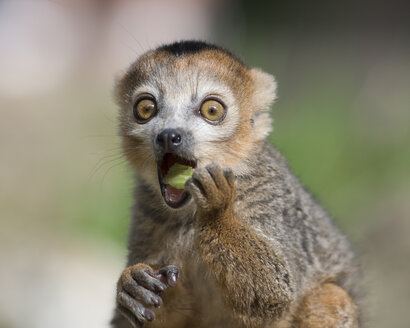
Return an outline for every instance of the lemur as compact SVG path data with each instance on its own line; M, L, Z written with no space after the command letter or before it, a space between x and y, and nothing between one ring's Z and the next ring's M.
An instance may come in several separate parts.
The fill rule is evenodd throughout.
M358 291L359 277L355 256L346 238L336 229L328 215L290 171L283 157L266 139L272 127L268 110L276 94L276 82L272 76L258 69L250 68L228 50L201 41L182 41L161 46L144 54L136 60L117 84L115 94L120 110L120 132L124 153L137 173L135 200L129 235L129 250L128 263L117 284L116 308L112 324L114 328L137 327L265 327L344 328L359 327ZM181 190L164 182L168 171L177 163L192 167L194 172Z

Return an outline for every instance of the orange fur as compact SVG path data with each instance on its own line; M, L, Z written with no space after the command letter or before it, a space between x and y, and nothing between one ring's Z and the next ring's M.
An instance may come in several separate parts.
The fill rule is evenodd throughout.
M296 315L295 328L348 328L354 328L358 327L358 310L352 299L343 289L336 285L331 283L325 283L320 287L315 289L306 295L301 302Z

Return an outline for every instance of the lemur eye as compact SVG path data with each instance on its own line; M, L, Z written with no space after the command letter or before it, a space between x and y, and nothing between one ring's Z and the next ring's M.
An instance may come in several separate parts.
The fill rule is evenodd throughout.
M218 101L213 99L209 99L204 102L201 106L200 111L200 115L207 121L212 124L216 124L221 122L225 117L226 113L226 110L223 104Z
M136 102L134 106L133 111L135 117L138 123L145 123L157 114L157 107L155 102L153 99L147 98L143 98Z

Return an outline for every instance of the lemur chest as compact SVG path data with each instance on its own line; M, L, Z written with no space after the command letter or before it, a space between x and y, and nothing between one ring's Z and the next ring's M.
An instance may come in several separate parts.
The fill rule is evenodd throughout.
M167 238L166 245L158 259L161 265L174 265L178 267L180 271L177 286L167 289L162 296L164 302L167 306L162 307L156 311L157 318L154 322L161 323L167 323L166 327L219 327L221 323L230 321L226 313L222 295L216 286L213 275L200 257L194 242L194 232L193 231L178 232L171 238ZM224 325L224 327L229 327L229 325Z

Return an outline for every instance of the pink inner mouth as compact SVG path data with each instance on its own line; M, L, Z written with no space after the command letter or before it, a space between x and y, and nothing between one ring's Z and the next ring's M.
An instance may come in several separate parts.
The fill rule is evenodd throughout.
M175 203L181 200L184 193L184 189L178 189L168 184L165 185L166 191L164 197L167 203L168 202Z
M166 176L170 168L176 163L177 163L195 168L195 162L187 160L170 153L164 154L164 156L160 166L161 173L163 178ZM168 184L164 184L165 188L164 197L165 201L169 204L176 204L183 199L185 193L184 189L178 189Z

